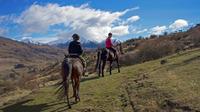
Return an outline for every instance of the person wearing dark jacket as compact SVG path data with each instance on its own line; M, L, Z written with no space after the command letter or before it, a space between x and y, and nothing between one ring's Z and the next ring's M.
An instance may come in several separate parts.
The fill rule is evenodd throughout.
M68 49L68 53L73 57L79 58L82 62L84 69L85 72L86 70L86 63L85 59L81 56L83 54L83 50L80 41L79 43L80 38L78 34L74 34L72 35L73 41L70 42Z
M81 44L78 40L78 39L75 38L77 37L72 37L75 39L71 42L70 42L68 50L69 55L70 54L75 54L79 56L81 56L83 54L83 50L82 49ZM74 36L74 35L73 34L73 36Z

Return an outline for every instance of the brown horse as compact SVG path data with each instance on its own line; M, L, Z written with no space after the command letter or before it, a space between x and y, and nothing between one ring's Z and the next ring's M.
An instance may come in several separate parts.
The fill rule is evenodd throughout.
M73 97L75 97L75 102L78 103L76 102L80 101L79 91L80 85L81 75L83 75L84 71L84 69L81 61L78 57L77 59L78 56L72 56L70 55L66 56L65 54L65 57L62 63L61 71L62 81L60 84L61 86L58 90L59 93L60 91L61 98L67 99L67 103L70 109L71 107L71 105L69 101L69 88L70 79L71 77L71 81L73 90ZM62 90L64 91L61 91Z
M115 56L114 53L111 51L105 48L99 49L98 48L97 54L97 58L95 70L98 69L98 72L99 78L101 73L103 78L104 76L104 70L106 63L106 61L109 61L109 71L111 76L112 72L112 65L114 61L116 61L118 69L118 72L120 72L119 58L118 54L119 56L119 51L122 55L123 53L122 48L122 44L120 43L115 47L117 48L117 52Z

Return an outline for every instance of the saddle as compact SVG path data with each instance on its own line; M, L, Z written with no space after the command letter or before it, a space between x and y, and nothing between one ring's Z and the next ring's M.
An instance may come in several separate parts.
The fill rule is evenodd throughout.
M107 56L108 60L112 60L116 58L116 54L111 50L106 48Z
M84 68L86 67L86 64L84 59L78 55L76 54L70 54L66 55L65 53L65 59L69 58L73 58L78 59L80 60Z
M86 62L83 58L76 54L70 54L66 55L65 53L65 58L63 59L67 61L70 57L71 58L74 59L72 58L77 59L79 59L82 65L84 70L83 75L84 76L85 76L86 70Z
M70 54L66 55L65 53L65 58L79 58L80 56L76 54Z
M115 57L115 53L112 51L108 49L107 48L109 56L114 57Z

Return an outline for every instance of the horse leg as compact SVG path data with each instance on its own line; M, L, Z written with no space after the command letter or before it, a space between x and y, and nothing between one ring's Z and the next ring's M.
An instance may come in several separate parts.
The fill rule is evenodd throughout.
M119 60L118 57L116 60L118 68L118 73L120 73L120 69Z
M112 75L112 61L110 61L110 75Z
M99 67L98 70L99 68L98 75L100 78L101 71L101 67L102 69L101 64L101 59L99 63Z
M104 77L104 71L106 64L106 60L103 60L102 71L101 69L102 73L102 77Z
M77 82L75 78L75 84L74 88L75 92L74 90L75 98L75 103L77 103L77 91L76 86L77 88Z
M78 103L76 102L80 101L79 93L77 92L79 92L78 87L79 89L79 84L80 82L78 78L75 80L75 102Z
M77 84L77 96L79 102L80 100L79 92L80 86L80 79L78 79Z
M72 83L73 95L72 97L75 97L75 83L73 78L71 78Z

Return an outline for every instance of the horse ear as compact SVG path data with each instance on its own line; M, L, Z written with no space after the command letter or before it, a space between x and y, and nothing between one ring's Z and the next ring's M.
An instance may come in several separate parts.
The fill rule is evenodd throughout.
M68 55L64 54L65 58L67 58L67 56Z

